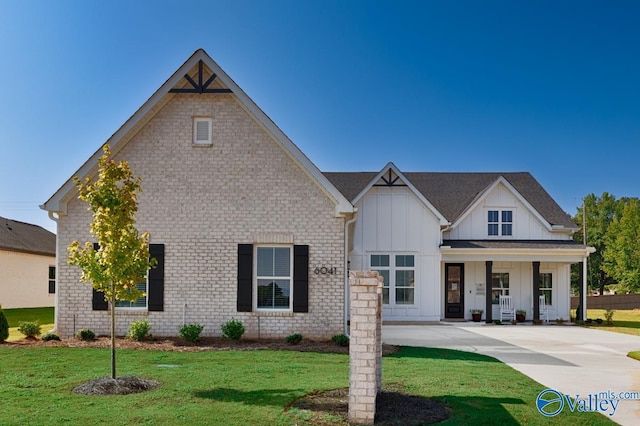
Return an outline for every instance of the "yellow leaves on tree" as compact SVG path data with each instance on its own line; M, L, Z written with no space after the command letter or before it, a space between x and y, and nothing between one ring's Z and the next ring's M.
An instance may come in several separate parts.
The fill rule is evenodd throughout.
M82 245L76 240L68 248L68 264L79 266L82 272L81 281L92 285L96 290L104 293L105 299L112 302L116 300L133 301L145 294L136 289L136 284L145 281L148 269L154 266L155 260L149 259L149 237L147 233L139 235L135 225L135 215L137 211L137 192L141 191L141 179L134 176L126 161L115 162L111 157L109 146L105 145L103 149L104 153L99 160L99 174L94 182L88 176L84 181L74 178L79 191L79 198L89 204L88 210L94 215L89 230L98 242L97 251L92 242L87 242Z

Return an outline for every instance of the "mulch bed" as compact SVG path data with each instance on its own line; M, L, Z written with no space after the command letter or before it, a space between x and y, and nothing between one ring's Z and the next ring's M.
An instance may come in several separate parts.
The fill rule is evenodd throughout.
M334 353L349 354L349 346L340 346L330 341L320 341L304 339L299 344L291 344L282 339L250 339L230 340L217 337L203 337L196 344L177 337L155 338L139 341L121 338L116 339L116 349L127 349L187 352L194 351L253 350L282 350L306 352ZM93 341L84 341L74 338L64 339L60 341L53 340L49 341L43 341L39 339L23 339L19 341L4 343L9 346L78 347L85 348L91 347L100 348L110 348L111 342L109 337L100 336ZM391 354L398 351L399 347L391 345L383 345L383 355Z

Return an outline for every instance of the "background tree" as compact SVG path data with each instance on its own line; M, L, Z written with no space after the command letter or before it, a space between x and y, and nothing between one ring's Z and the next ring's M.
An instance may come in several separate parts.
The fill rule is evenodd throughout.
M604 271L618 282L617 291L625 293L640 291L640 201L636 198L620 200L622 204L621 213L612 221L606 236L606 247L604 251L604 261L602 267Z
M68 263L77 266L82 270L81 282L90 283L95 290L104 293L105 300L109 302L111 318L111 377L116 380L115 321L115 301L134 301L145 294L136 288L136 284L145 281L148 270L155 265L155 261L150 258L147 232L139 235L135 225L135 215L138 209L136 193L141 191L140 178L134 176L126 161L116 162L110 158L110 147L106 144L103 148L104 153L98 162L99 172L95 183L88 176L84 181L74 178L79 191L79 198L89 204L88 210L94 215L89 230L97 240L99 249L95 250L92 242L86 242L83 246L76 240L68 248Z
M604 254L607 242L607 235L611 224L617 215L620 209L620 204L613 195L604 192L601 197L591 194L584 197L583 202L583 206L579 208L574 220L580 227L580 232L574 233L574 241L584 244L583 223L586 222L587 236L586 245L596 248L596 252L589 256L587 264L587 281L591 289L598 290L601 296L607 286L615 283L615 279L606 273L603 267L604 259ZM578 275L577 266L574 270L574 275ZM577 282L578 280L574 278L571 282ZM586 211L586 218L583 216Z

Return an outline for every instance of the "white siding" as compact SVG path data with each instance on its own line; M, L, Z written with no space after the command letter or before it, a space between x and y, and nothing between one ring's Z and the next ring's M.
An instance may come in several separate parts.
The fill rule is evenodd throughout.
M503 239L526 240L555 239L571 239L569 235L565 234L561 235L550 233L544 224L503 184L499 183L459 224L444 234L444 239L465 240L481 240L498 238ZM488 210L513 210L513 235L509 237L489 237L487 227L487 214Z
M373 253L395 254L411 254L415 256L415 305L386 306L383 311L384 320L439 320L441 292L439 262L440 225L437 217L406 187L373 187L358 203L358 219L355 226L353 250L350 254L351 270L369 269L368 256Z
M533 300L532 296L533 286L533 268L531 262L494 262L492 270L495 273L509 273L509 293L512 297L516 309L523 309L527 311L526 320L533 320ZM549 307L549 319L554 320L558 318L569 319L570 283L570 265L563 263L542 262L540 266L540 273L552 273L552 303ZM485 309L485 295L476 292L478 282L484 284L486 271L484 262L466 262L465 267L465 317L470 318L470 309L474 308ZM493 304L492 319L499 319L499 308ZM487 291L491 291L491 282L487 286Z

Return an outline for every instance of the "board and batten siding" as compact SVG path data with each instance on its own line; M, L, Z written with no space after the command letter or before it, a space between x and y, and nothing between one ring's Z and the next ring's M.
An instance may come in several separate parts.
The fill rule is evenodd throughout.
M482 240L495 237L488 237L487 219L487 210L513 210L513 236L509 239L518 240L527 240L572 239L569 234L553 234L549 232L544 224L503 184L498 184L459 224L449 231L444 233L444 239L461 240Z
M438 218L422 203L408 187L372 187L369 192L357 202L358 218L355 227L353 247L349 255L351 270L369 270L369 255L374 254L410 254L415 256L415 305L384 305L383 310L384 321L418 320L427 321L436 321L440 319L440 302L441 298L439 245L440 241L440 227Z

